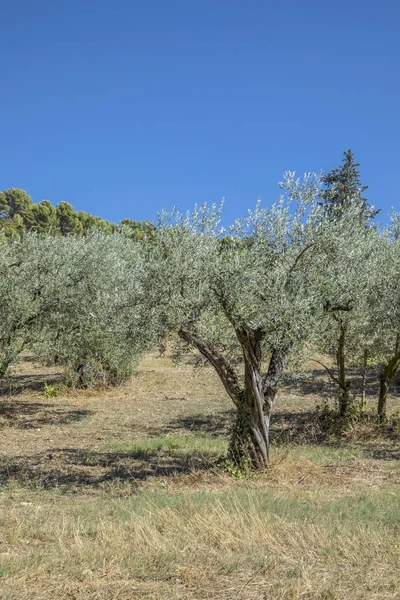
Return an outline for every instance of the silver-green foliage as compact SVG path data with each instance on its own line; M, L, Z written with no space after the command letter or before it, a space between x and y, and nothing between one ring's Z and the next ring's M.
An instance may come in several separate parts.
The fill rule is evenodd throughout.
M398 217L394 214L390 228L368 227L359 218L357 207L349 207L338 220L324 222L325 249L319 256L318 275L317 279L324 308L320 323L313 330L313 349L323 354L331 356L336 366L327 370L338 387L339 406L343 416L346 412L356 394L348 368L365 369L368 365L383 365L383 373L388 366L388 385L400 363L399 343L400 327L400 246L397 234Z
M375 251L375 269L371 276L374 283L368 286L368 309L371 320L371 333L373 337L373 357L378 361L384 363L392 356L399 343L398 337L400 333L400 238L398 234L400 216L394 212L389 226L377 237Z
M341 217L333 221L325 220L322 226L323 230L321 250L315 257L315 282L323 309L319 322L312 332L311 348L325 355L330 355L337 364L337 368L328 369L332 379L338 386L340 407L343 414L347 411L350 399L350 391L351 383L348 377L347 368L353 366L360 366L365 356L371 357L376 341L376 332L372 329L370 291L376 283L376 272L380 247L380 236L377 230L367 226L359 217L359 208L355 206L343 211Z
M59 241L47 239L40 240L32 234L23 238L7 241L3 236L0 240L0 308L1 312L0 329L0 376L4 376L8 368L16 359L25 346L34 341L33 331L38 328L38 323L50 308L53 303L53 292L57 287L57 264L62 265Z
M161 213L156 233L145 243L137 243L122 234L55 237L29 234L13 240L0 239L0 377L16 361L22 349L27 348L43 361L58 361L66 366L76 383L118 380L129 373L137 357L159 337L169 332L179 332L180 340L176 346L176 357L194 345L206 360L211 361L236 405L246 387L245 377L254 367L263 393L270 414L278 377L272 382L263 371L267 360L277 352L291 360L304 358L304 350L338 356L339 346L343 363L338 372L330 371L342 391L347 391L346 366L359 365L363 357L384 362L391 358L400 330L398 217L394 216L392 228L385 232L365 225L354 207L349 207L338 219L326 219L318 202L320 184L318 176L308 174L302 182L288 172L282 185L282 196L271 208L256 207L225 232L220 226L221 210L216 207L197 207L187 215ZM242 361L248 365L240 372Z
M1 327L0 349L3 365L12 364L23 347L28 348L40 359L48 362L55 360L67 366L75 383L86 384L99 379L105 382L116 381L129 374L137 357L151 342L153 334L152 325L146 322L143 307L147 273L139 246L122 235L105 236L99 232L85 238L71 237L57 238L25 234L20 240L2 243L0 247L1 261L0 303L3 317Z
M373 284L368 286L368 311L371 324L370 331L372 341L371 356L375 363L380 364L380 371L379 375L380 387L378 405L378 413L382 419L386 416L386 400L390 385L400 365L400 249L399 226L400 219L398 214L394 212L389 226L383 230L377 241L375 254L376 258L375 270L373 276Z
M301 346L308 335L318 303L311 280L315 275L312 267L318 243L320 209L317 203L318 181L317 176L309 175L302 183L289 173L283 185L283 194L271 208L263 208L260 203L243 218L235 222L227 233L220 226L221 210L216 207L196 207L191 214L162 214L158 227L158 243L152 251L154 274L152 292L171 329L176 330L183 326L189 327L204 339L231 350L240 348L235 335L235 326L264 331L263 343L266 350L283 345L290 345L294 350Z

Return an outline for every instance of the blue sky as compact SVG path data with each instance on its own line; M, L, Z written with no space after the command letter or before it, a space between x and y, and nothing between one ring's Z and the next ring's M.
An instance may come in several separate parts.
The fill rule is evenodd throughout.
M332 2L306 1L271 2L258 0L112 0L0 0L1 42L0 48L1 100L0 189L16 186L27 190L36 202L46 198L56 203L66 199L76 208L116 221L125 217L154 220L158 210L176 205L185 210L197 202L218 202L224 195L226 220L242 215L260 196L265 204L271 203L279 193L277 183L285 170L306 171L330 170L341 162L342 151L351 147L361 165L362 182L369 185L367 199L387 213L391 206L400 208L397 191L400 127L400 1L349 0Z

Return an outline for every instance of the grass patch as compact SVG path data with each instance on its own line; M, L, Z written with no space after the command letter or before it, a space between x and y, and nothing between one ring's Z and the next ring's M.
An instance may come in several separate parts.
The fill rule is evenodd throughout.
M205 433L200 433L192 435L170 435L141 440L132 444L122 443L110 443L100 446L99 450L106 452L126 454L137 457L151 455L155 453L171 453L183 456L190 456L195 454L212 459L219 457L225 454L229 443L223 439L213 437Z
M314 445L316 446L304 446L294 449L296 453L309 460L316 465L328 465L330 464L341 465L359 460L365 457L364 452L361 448L354 447L321 445L321 446Z
M2 520L3 548L12 548L13 552L3 553L2 567L3 583L10 599L23 597L20 583L13 589L16 581L51 582L55 589L43 594L42 598L59 597L67 590L76 598L93 597L113 597L118 577L127 587L121 598L134 598L133 590L138 581L151 587L153 598L233 598L220 584L226 584L225 577L234 578L236 594L251 576L254 585L240 598L377 598L394 599L400 590L398 586L400 508L396 491L372 492L327 501L317 496L300 499L289 493L282 495L271 489L252 489L233 482L231 489L193 492L144 491L133 497L123 499L97 498L90 502L81 497L70 503L65 497L49 492L30 494L30 502L19 500L26 492L14 488L15 506L6 508L7 516ZM100 584L109 595L93 595L93 588ZM210 596L210 585L216 595ZM33 593L29 598L40 598Z

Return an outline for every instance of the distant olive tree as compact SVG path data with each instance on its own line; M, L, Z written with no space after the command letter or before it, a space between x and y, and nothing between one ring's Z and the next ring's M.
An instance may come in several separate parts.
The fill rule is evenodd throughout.
M97 233L84 238L71 236L63 237L42 236L27 234L13 241L2 240L0 244L0 306L2 313L0 328L0 377L3 377L24 349L30 350L39 360L50 362L55 360L66 367L72 382L78 385L86 385L100 380L106 383L116 382L129 375L138 356L152 341L152 325L145 321L143 310L146 270L139 246L121 234L109 236Z
M315 256L316 286L323 310L320 321L312 332L314 347L320 354L331 357L335 366L331 367L320 360L315 361L323 365L337 388L339 412L342 417L346 417L351 407L351 400L355 397L349 367L364 367L376 343L376 334L372 326L369 291L375 283L377 262L379 247L379 234L376 229L366 227L360 216L360 208L355 205L348 208L335 220L325 220L323 238L321 245L322 251Z
M34 342L35 332L40 330L39 323L51 309L54 305L54 289L56 289L60 271L64 263L64 253L58 240L54 238L40 238L34 235L28 235L9 240L3 235L0 239L0 309L1 313L0 328L0 379L5 376L7 371L25 348Z
M400 366L400 238L399 231L400 215L393 213L391 223L376 240L375 249L376 262L374 272L374 283L368 287L368 310L371 326L371 338L373 342L371 352L372 358L381 365L379 376L379 394L377 411L381 420L385 419L386 413L387 396L392 382Z
M213 366L237 409L236 422L230 444L230 457L240 465L245 459L257 470L269 465L270 436L270 420L278 388L289 357L302 350L320 310L320 300L315 293L313 261L318 249L321 227L321 210L318 204L319 180L311 174L301 182L288 173L283 186L283 193L278 202L268 209L259 205L245 217L234 224L228 237L219 227L220 211L215 207L202 207L185 216L176 213L163 215L158 223L156 243L149 252L149 264L153 272L149 293L153 306L157 306L167 327L178 332L181 341L177 353L194 347Z
M43 357L56 356L59 363L67 365L72 384L83 386L98 382L109 384L118 382L129 376L140 354L154 342L156 319L149 321L144 308L148 274L140 246L122 234L107 235L96 233L84 238L68 237L64 243L67 248L68 257L54 295L53 308L42 318L34 351Z

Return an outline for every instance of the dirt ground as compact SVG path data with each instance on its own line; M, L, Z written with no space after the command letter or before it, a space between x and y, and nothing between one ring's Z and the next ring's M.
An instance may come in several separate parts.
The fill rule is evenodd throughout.
M272 465L267 473L247 479L233 478L216 465L225 452L234 411L215 373L209 367L194 373L191 359L176 368L168 357L151 353L143 359L133 379L117 388L97 390L61 390L57 397L45 397L44 382L59 387L61 372L36 365L27 356L14 376L3 387L0 405L0 598L5 600L96 599L180 599L305 600L400 599L400 582L396 572L400 562L399 431L393 426L381 430L370 418L340 438L322 434L315 419L315 407L326 402L332 391L323 371L309 369L302 377L288 375L277 402L272 427ZM390 411L395 411L400 399L390 398ZM371 393L376 391L372 373L369 384Z
M174 457L170 452L114 452L113 447L122 448L157 438L203 435L220 440L227 440L234 415L232 404L213 370L207 367L196 373L189 362L176 368L169 359L152 352L143 359L134 378L120 387L102 390L68 390L56 397L44 397L44 382L57 384L62 374L55 369L36 365L27 357L5 387L0 402L0 482L5 483L10 477L37 481L46 486L71 486L82 485L95 486L102 482L116 478L132 481L179 473L209 465L209 458L195 451ZM279 449L276 459L279 463L282 452L293 452L297 445L321 444L332 446L332 439L321 440L313 421L314 410L331 391L323 371L315 371L302 378L288 379L278 398L273 419L272 440ZM351 432L342 440L335 440L334 445L342 445L362 453L363 461L380 460L390 461L400 459L399 439L396 432L384 436L366 423L365 427L358 427L357 433ZM394 396L389 403L392 411L400 401ZM380 463L376 462L367 467L376 470Z

